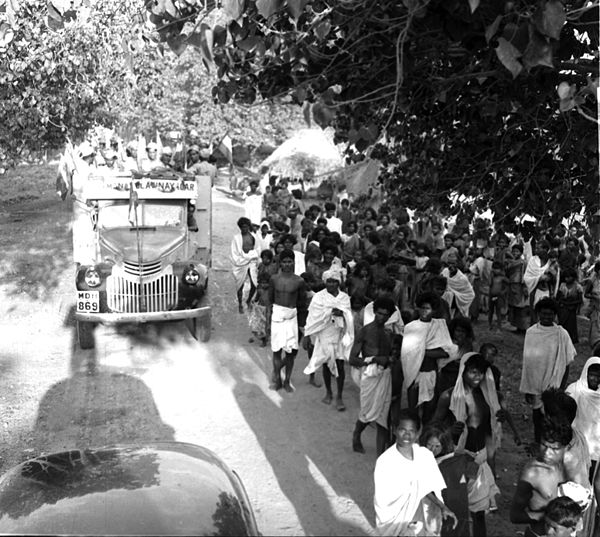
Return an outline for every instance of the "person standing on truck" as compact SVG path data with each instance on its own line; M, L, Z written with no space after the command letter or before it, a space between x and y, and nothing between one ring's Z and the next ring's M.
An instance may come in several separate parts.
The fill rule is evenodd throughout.
M252 226L251 222L247 217L242 217L236 222L241 232L233 236L231 247L231 261L233 266L232 271L236 284L239 313L244 313L243 302L243 292L246 281L249 280L250 286L249 294L246 303L250 305L256 289L257 273L257 267L260 255L257 245L257 238L251 233Z
M304 326L307 312L307 297L305 280L294 273L295 261L295 254L293 250L285 249L279 255L279 262L280 272L272 276L270 282L269 301L271 305L271 349L273 353L273 371L271 389L276 390L283 388L288 392L293 392L293 388L290 383L294 362L298 349L299 337L298 328ZM281 371L285 367L285 374L283 383L281 377Z
M202 149L197 145L192 145L188 151L188 162L187 173L195 175L207 176L211 177L211 186L214 186L217 175L217 168L212 164L209 161L211 155L209 149Z

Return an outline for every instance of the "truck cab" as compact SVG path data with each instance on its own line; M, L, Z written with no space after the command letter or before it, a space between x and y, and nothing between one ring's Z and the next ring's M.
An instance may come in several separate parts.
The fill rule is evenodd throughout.
M82 348L94 347L93 328L98 323L139 323L189 319L194 336L206 342L210 336L210 307L202 304L207 290L211 253L211 177L180 174L167 169L144 175L109 171L101 173L93 168L76 170L73 176L73 249L76 268L76 308L75 315L79 343Z

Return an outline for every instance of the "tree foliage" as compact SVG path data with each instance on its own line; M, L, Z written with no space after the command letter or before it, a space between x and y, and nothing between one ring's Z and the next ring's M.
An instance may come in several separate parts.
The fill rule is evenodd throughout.
M348 159L355 162L369 153L384 162L384 183L396 202L416 208L436 207L447 213L491 207L498 222L509 230L517 216L526 213L552 222L585 206L593 213L598 207L598 152L595 96L598 85L598 1L585 0L378 0L222 0L221 4L186 1L148 1L146 5L159 43L166 43L178 54L189 44L198 47L207 66L215 65L219 79L213 94L222 102L252 103L258 98L286 97L303 107L307 118L322 126L335 126L337 142L346 143ZM215 10L220 15L208 23Z
M143 11L130 0L123 2L98 2L93 9L83 7L78 11L68 9L62 10L42 0L4 0L5 19L0 23L0 154L13 160L31 151L61 147L67 135L74 139L81 138L92 125L112 121L111 103L127 97L135 82L131 69L132 58L143 49L141 26L131 23L137 19L143 22Z

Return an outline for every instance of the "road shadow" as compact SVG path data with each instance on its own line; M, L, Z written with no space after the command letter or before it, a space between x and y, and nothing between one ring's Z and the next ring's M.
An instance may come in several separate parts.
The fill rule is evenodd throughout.
M362 456L351 451L352 424L359 410L353 401L346 413L341 413L321 402L324 392L307 384L307 377L301 372L306 363L302 354L293 376L297 390L292 394L281 392L280 407L253 381L245 376L243 364L231 362L227 365L229 372L236 382L233 392L244 417L259 443L283 493L294 507L304 533L308 535L364 535L366 529L343 516L358 507L372 526L374 518L372 503L373 489L374 450L368 441L364 443L371 453ZM270 373L270 352L266 349L250 349L249 354L263 372ZM349 402L357 398L357 392L349 386L346 396ZM346 437L348 441L340 444L339 439Z

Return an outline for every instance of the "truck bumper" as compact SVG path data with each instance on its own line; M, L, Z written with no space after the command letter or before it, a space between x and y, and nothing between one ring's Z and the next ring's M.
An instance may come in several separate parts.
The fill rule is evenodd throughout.
M204 306L204 307L180 310L176 310L161 312L131 313L96 313L76 312L75 317L76 321L92 322L106 324L131 323L139 323L183 320L193 318L199 318L210 317L211 313L211 306Z

